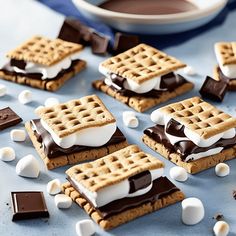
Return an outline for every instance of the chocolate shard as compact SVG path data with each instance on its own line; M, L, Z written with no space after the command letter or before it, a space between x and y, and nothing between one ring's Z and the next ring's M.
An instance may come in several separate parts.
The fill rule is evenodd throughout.
M203 84L199 92L200 93L202 97L208 98L215 101L222 102L226 93L228 86L228 85L227 81L223 80L219 81L217 81L212 78L208 76L207 75L206 79Z
M94 31L91 35L91 39L92 53L97 54L103 55L107 53L109 44L109 38L103 35L99 34L95 32Z
M24 70L26 65L26 62L24 60L20 60L12 59L10 61L10 65L13 66L17 67L18 68Z

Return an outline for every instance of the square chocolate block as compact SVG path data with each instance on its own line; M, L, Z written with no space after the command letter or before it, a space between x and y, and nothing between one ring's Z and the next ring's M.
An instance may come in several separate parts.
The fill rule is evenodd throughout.
M103 55L107 53L109 44L109 38L100 34L93 32L91 35L91 39L92 53L94 54L98 54Z
M21 122L22 120L23 119L19 117L11 108L7 107L5 108L0 110L0 130L2 130L15 125Z

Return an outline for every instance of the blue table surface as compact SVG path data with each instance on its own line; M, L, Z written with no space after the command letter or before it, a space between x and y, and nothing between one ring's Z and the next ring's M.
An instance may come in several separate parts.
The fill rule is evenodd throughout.
M15 161L8 163L0 162L0 236L16 235L23 236L42 235L76 235L75 225L78 220L89 218L75 203L71 208L66 210L60 210L55 207L54 198L46 193L46 184L55 177L65 182L65 171L69 166L60 168L51 171L47 171L29 139L22 143L15 143L10 140L9 132L12 128L0 132L0 147L10 146L15 149L17 157ZM173 180L176 185L185 192L187 197L197 197L201 199L205 207L205 217L202 222L194 226L184 226L181 221L181 204L179 203L135 220L108 232L104 232L97 226L97 235L118 235L127 236L146 235L150 236L159 235L212 235L212 228L215 222L212 218L219 211L225 216L225 220L230 224L230 236L236 235L236 202L232 196L232 192L236 187L236 160L228 161L231 171L230 175L224 178L216 177L213 168L193 176L191 175L186 183L179 183ZM91 82L100 77L97 66L105 58L93 55L88 47L81 53L81 57L89 63L87 69L66 83L64 87L55 93L29 88L34 94L34 102L24 106L17 101L17 94L27 87L4 81L0 82L8 87L8 94L0 99L0 108L9 106L13 109L26 121L36 117L33 112L36 107L44 103L45 99L49 97L56 97L62 102L94 93L100 96L108 108L114 115L120 128L126 136L129 142L139 145L143 150L155 156L166 164L165 175L169 176L169 169L175 166L151 150L141 142L142 131L153 124L149 117L152 110L142 114L137 113L141 125L136 129L129 129L122 124L122 112L131 109L104 94L93 90ZM195 77L185 76L195 84L195 90L170 101L173 102L199 95L198 91L206 75L212 75L212 71L216 61L213 49L213 44L218 41L232 41L236 39L235 24L236 14L234 3L225 9L213 22L199 29L184 33L170 36L158 36L142 37L144 41L163 49L168 53L179 58L195 68L199 73ZM34 32L55 38L64 19L63 15L52 12L37 2L29 0L9 0L3 2L0 18L0 46L0 58L8 50L27 38ZM10 197L10 191L37 190L44 192L50 215L50 219L40 219L17 222L11 222L12 213ZM35 155L40 164L41 172L38 179L30 179L17 176L15 172L15 165L19 159L28 154ZM70 2L57 0L51 1L43 0L42 2L66 15L80 16ZM223 103L212 103L225 111L236 116L236 93L228 92ZM101 25L102 29L112 34L114 33L105 26ZM23 123L13 128L23 128Z

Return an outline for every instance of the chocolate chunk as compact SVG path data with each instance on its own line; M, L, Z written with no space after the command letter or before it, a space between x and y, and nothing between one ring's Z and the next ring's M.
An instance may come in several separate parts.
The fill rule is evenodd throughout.
M91 43L92 49L92 53L96 54L100 54L102 55L106 54L108 49L109 41L108 37L101 35L97 33L93 32L91 36Z
M169 91L174 91L178 86L183 84L186 81L183 76L182 76L178 74L175 75L173 72L171 72L165 75L161 76L161 80L160 87L161 89L165 89L165 88Z
M13 66L17 67L18 68L24 70L26 65L26 62L24 60L20 60L12 59L10 61L10 65Z
M49 217L49 213L47 208L43 194L43 192L11 192L13 215L12 221L15 221L29 219L45 217Z
M224 218L223 214L219 213L218 213L216 214L212 217L212 218L218 221L220 221L224 219Z
M236 201L236 190L234 190L233 193L233 197Z
M166 127L166 131L168 134L173 135L179 137L186 137L184 131L184 125L180 124L180 123L173 119L169 119L171 120L167 123Z
M203 98L204 97L211 99L215 101L222 102L226 93L228 85L227 81L223 80L219 81L217 81L208 76L207 76L205 81L202 86L199 92Z
M140 43L139 38L138 36L134 35L129 35L118 32L117 34L116 32L114 44L114 49L113 53L116 55L117 54L122 53L127 50L136 46Z
M7 107L8 108L1 109L0 112L0 130L2 130L15 125L21 122L22 120L11 108Z

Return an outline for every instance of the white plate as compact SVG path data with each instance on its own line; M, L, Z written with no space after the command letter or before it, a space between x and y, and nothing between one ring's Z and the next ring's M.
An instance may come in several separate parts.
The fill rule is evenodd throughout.
M207 23L213 19L225 6L229 0L192 0L191 2L195 4L199 8L192 11L174 14L160 15L147 15L131 14L115 12L103 9L96 6L104 2L104 0L72 0L81 13L90 19L103 22L117 29L124 31L137 33L154 34L164 34L175 33L184 31L196 28Z

